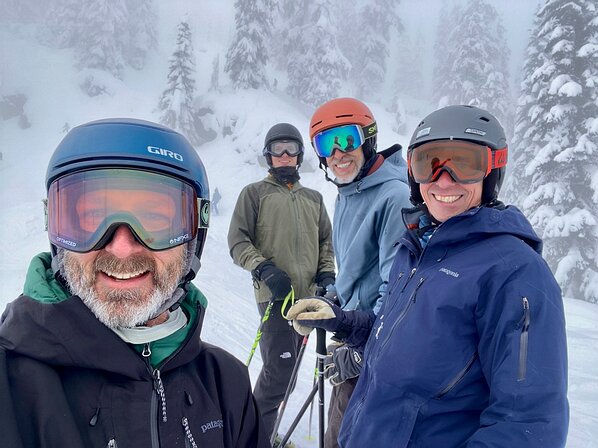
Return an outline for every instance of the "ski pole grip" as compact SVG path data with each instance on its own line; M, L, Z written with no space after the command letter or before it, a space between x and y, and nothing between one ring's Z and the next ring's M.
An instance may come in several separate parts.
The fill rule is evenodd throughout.
M325 330L320 328L316 328L316 337L317 335L316 344L316 353L322 355L326 356L326 332Z

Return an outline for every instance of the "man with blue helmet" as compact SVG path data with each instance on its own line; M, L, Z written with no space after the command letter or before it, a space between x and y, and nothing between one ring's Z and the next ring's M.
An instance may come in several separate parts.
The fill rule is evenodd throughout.
M23 295L8 305L0 322L0 427L4 445L12 447L200 446L221 447L270 446L256 406L246 368L231 355L200 340L199 335L207 303L203 295L191 282L198 270L209 221L209 187L202 161L184 136L160 125L140 120L112 119L91 122L72 129L54 151L46 174L46 213L51 252L34 257L28 272Z

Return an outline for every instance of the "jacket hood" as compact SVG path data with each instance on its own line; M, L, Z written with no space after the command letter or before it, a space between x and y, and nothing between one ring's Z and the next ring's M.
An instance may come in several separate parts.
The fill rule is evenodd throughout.
M7 350L56 366L88 368L103 370L128 376L137 379L146 378L148 374L147 366L141 357L137 355L133 347L123 342L119 336L99 321L81 300L78 296L71 296L55 281L50 267L44 263L50 260L49 254L41 254L34 259L28 272L24 291L35 296L23 295L8 304L0 320L0 345ZM190 284L190 290L181 306L196 309L196 315L184 344L184 348L173 362L169 361L167 370L187 362L198 353L199 334L205 311L205 298L198 289ZM132 353L139 362L131 363Z
M434 244L451 244L470 240L473 241L493 236L510 235L522 240L536 252L541 255L543 244L527 219L517 207L511 205L506 207L479 207L471 209L447 220L439 225L442 231L437 231L433 236ZM423 211L421 207L404 210L403 217L407 229L417 224Z
M358 181L345 185L340 186L338 189L340 195L347 196L359 193L365 190L386 182L392 179L398 179L402 182L408 185L407 170L407 165L401 153L401 146L397 144L377 154L384 158L384 162L377 170Z

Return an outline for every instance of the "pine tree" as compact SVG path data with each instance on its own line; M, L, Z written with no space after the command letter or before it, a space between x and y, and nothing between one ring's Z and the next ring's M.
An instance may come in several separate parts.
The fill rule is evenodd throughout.
M161 95L158 108L161 112L160 123L179 131L189 139L192 144L197 145L202 143L197 131L196 114L193 105L195 87L194 72L194 58L191 31L187 21L182 21L178 26L178 30L175 49L169 61L168 85L165 91Z
M507 196L521 207L544 242L544 254L565 295L598 303L598 8L593 0L548 0L538 11L529 45L517 115L513 156L506 191Z
M78 29L79 35L75 44L76 56L79 67L84 68L100 69L109 72L117 78L122 79L125 62L123 54L128 34L128 10L124 0L97 0L88 2L80 11L78 18L80 26Z
M317 106L330 99L337 97L350 69L350 65L346 58L341 54L332 26L329 7L327 0L313 0L307 4L306 22L297 30L297 34L293 40L292 51L289 56L288 73L288 84L287 91L290 95L306 104Z
M377 0L364 4L359 11L358 15L359 19L357 29L357 55L355 60L352 59L352 68L351 77L356 86L357 97L364 98L379 98L386 75L387 61L389 54L388 47L392 33L402 30L401 22L397 12L399 1L385 0Z
M136 69L142 69L145 65L145 61L149 52L157 46L157 17L153 8L153 0L125 0L128 10L128 38L124 50L124 57L128 65Z
M435 86L435 91L442 95L439 105L454 104L465 104L474 105L491 111L511 135L512 107L508 70L509 51L504 38L505 32L500 18L494 7L482 0L470 0L462 9L453 9L450 15L456 22L445 43L441 45L439 51L445 52L440 57L438 62L444 65L437 67L435 79L441 83ZM446 28L446 21L442 20L438 34L438 39L442 39Z
M235 0L235 15L236 31L234 39L226 55L225 71L229 74L235 89L257 89L269 86L266 71L268 56L266 42L269 38L272 25L272 19L271 12L273 8L272 0Z

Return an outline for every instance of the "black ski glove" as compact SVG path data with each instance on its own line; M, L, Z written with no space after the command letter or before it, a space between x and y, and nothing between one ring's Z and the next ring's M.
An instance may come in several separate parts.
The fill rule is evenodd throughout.
M270 290L275 298L276 299L284 299L290 292L292 287L291 280L287 273L279 268L271 261L264 261L253 270L252 273L253 278L259 280L263 281Z
M337 386L349 379L359 376L362 366L363 358L363 354L357 350L346 345L330 344L327 349L327 355L324 361L324 377L328 379L333 386Z

